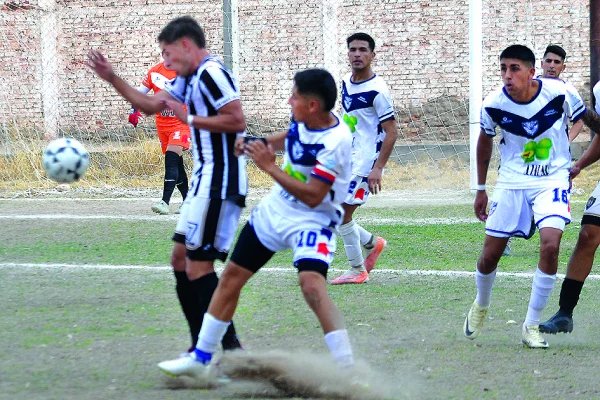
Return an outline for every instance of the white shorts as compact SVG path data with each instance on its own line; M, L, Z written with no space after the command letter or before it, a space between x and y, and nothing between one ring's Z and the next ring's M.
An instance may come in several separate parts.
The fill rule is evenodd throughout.
M180 214L173 239L177 242L184 242L187 249L187 257L196 261L214 260L218 259L224 261L231 248L241 214L242 208L233 202L226 200L188 196L182 205Z
M297 219L290 219L279 213L275 209L264 204L260 204L252 211L249 222L253 227L259 241L268 249L273 252L277 252L292 248L294 264L302 260L322 261L329 266L333 260L333 255L336 249L336 236L334 230L312 221L304 221L300 223Z
M564 231L565 225L571 221L570 207L569 203L570 195L569 186L559 187L560 188L546 189L495 189L491 201L485 230L487 235L501 238L514 236L528 238L533 235L535 226L539 229L547 227L555 228Z
M350 181L347 195L344 201L345 204L352 205L361 205L365 204L368 198L370 193L368 185L368 177L358 176L360 175L354 175Z

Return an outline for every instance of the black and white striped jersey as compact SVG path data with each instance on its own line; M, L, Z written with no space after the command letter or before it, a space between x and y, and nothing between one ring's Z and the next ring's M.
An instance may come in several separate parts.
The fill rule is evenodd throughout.
M245 206L245 198L247 191L246 160L244 156L236 157L234 153L234 144L236 137L244 133L236 133L212 132L203 129L191 128L192 152L194 162L190 195L208 198L217 198L230 200L241 206ZM218 59L210 56L203 60L194 74L187 77L179 76L165 86L165 90L178 100L186 105L191 114L205 117L218 115L220 108L232 101L240 99L239 87L229 72Z

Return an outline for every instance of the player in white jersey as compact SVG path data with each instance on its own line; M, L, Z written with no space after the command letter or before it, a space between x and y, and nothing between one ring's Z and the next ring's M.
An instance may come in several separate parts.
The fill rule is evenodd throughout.
M353 134L352 169L352 177L343 206L345 211L343 223L338 230L343 240L350 267L345 273L331 282L333 284L356 284L368 282L369 274L387 243L382 237L377 237L360 226L352 219L356 208L365 203L371 192L377 194L381 189L381 180L383 169L389 158L398 135L391 96L384 80L373 72L371 64L375 56L375 43L372 37L365 33L356 33L347 38L348 55L352 71L345 75L342 81L342 106L344 113L343 118ZM363 257L363 248L368 252L367 257Z
M560 78L561 73L565 70L566 66L565 64L566 54L565 50L561 47L557 45L549 45L546 49L543 57L541 61L542 75L538 75L538 78L557 79L568 85L570 90L577 93L577 90L570 84ZM569 141L572 142L580 133L583 127L583 120L577 120L569 131ZM513 238L511 237L507 243L507 245L502 255L509 255L511 243Z
M581 228L575 248L567 266L567 272L561 288L559 302L559 311L548 320L540 325L540 332L553 334L560 333L570 333L573 329L573 311L578 302L585 280L591 271L593 264L595 253L600 243L600 182L592 193L586 205L581 222ZM587 150L571 169L572 179L576 176L585 168L600 159L600 135L596 134ZM600 83L596 83L593 89L594 102L596 113L600 113ZM595 132L600 132L596 127Z
M341 367L351 367L354 362L348 336L340 313L327 294L326 275L335 250L336 240L335 232L342 220L343 210L341 206L351 174L351 133L341 119L331 112L337 96L335 80L326 70L310 69L296 73L290 101L293 118L288 132L268 137L265 141L257 140L239 148L251 157L259 168L269 174L276 182L272 192L253 210L249 221L241 232L203 323L197 347L190 357L162 363L161 368L170 374L209 378L214 367L210 361L235 311L243 285L278 251L292 248L294 266L298 269L299 283L306 301L318 318L325 336L325 341L333 356ZM285 150L283 167L279 168L275 163L275 150Z
M245 198L247 187L244 157L237 158L234 153L234 141L244 131L246 125L240 102L239 89L229 73L207 50L203 30L193 18L187 16L174 19L159 34L158 39L166 67L177 72L177 77L161 91L153 96L147 96L128 84L113 72L112 67L100 52L91 49L88 55L87 65L99 76L108 82L135 108L150 115L170 108L179 120L190 126L194 163L191 187L181 209L181 213L173 239L175 243L171 257L177 283L176 289L181 306L189 325L193 349L197 341L203 316L219 281L213 268L215 259L225 260L231 246ZM222 344L224 349L229 350L241 347L231 324Z
M540 246L538 267L534 275L528 310L522 329L522 342L530 348L547 348L548 344L539 332L539 322L553 287L556 276L560 242L566 223L570 222L569 189L569 172L571 161L567 131L567 124L582 118L586 124L590 123L589 114L581 98L566 85L558 80L535 80L535 56L526 46L514 45L505 49L499 57L504 86L485 98L481 113L481 132L477 146L477 163L478 189L474 204L474 210L477 217L486 223L486 235L481 255L477 263L476 280L477 296L464 322L464 333L467 338L473 339L480 335L491 300L491 294L498 262L510 236L529 237L532 216L540 233ZM487 214L488 200L485 183L497 127L501 133L499 144L501 159L498 180Z

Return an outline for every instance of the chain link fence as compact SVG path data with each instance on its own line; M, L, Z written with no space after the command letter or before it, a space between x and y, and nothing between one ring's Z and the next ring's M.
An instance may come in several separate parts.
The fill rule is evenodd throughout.
M468 2L450 1L333 0L306 0L302 2L279 0L134 0L112 1L55 0L23 1L0 1L0 37L5 47L0 56L0 160L0 179L4 188L50 186L41 169L41 153L47 137L64 136L80 139L92 153L92 165L80 185L101 186L160 186L163 163L152 117L148 117L135 129L126 122L130 105L86 68L83 61L90 48L101 50L124 79L137 88L148 69L161 59L156 37L167 22L180 15L192 15L206 31L209 50L222 58L240 82L243 107L248 120L248 132L265 136L285 128L289 117L288 99L294 72L309 67L325 67L338 79L348 70L345 38L356 31L365 31L376 39L375 71L387 81L395 104L400 135L386 178L387 187L419 186L467 188L469 171L468 158ZM585 95L589 92L588 1L554 1L550 4L520 0L484 1L484 94L501 84L497 62L498 53L509 43L528 44L539 57L550 42L562 44L568 53L566 78Z

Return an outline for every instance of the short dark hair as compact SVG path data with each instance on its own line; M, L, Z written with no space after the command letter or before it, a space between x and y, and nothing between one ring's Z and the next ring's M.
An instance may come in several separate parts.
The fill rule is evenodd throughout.
M535 56L533 52L527 47L522 45L511 45L501 52L499 59L511 58L526 62L530 64L532 68L535 67Z
M369 45L369 49L374 52L375 46L375 42L373 38L369 35L365 33L361 32L359 32L353 34L346 39L348 48L350 44L350 43L355 40L366 41Z
M158 37L158 42L163 42L167 44L170 44L184 37L191 39L199 48L206 48L206 41L203 29L200 26L191 16L183 16L174 19L171 21L163 28Z
M334 108L337 97L337 88L336 83L332 75L327 70L315 68L316 69L307 69L296 73L294 77L294 83L298 92L302 95L312 95L320 99L323 111L329 111Z
M544 53L544 58L548 53L552 53L557 55L562 58L563 62L566 58L566 52L561 46L555 45L548 45Z

